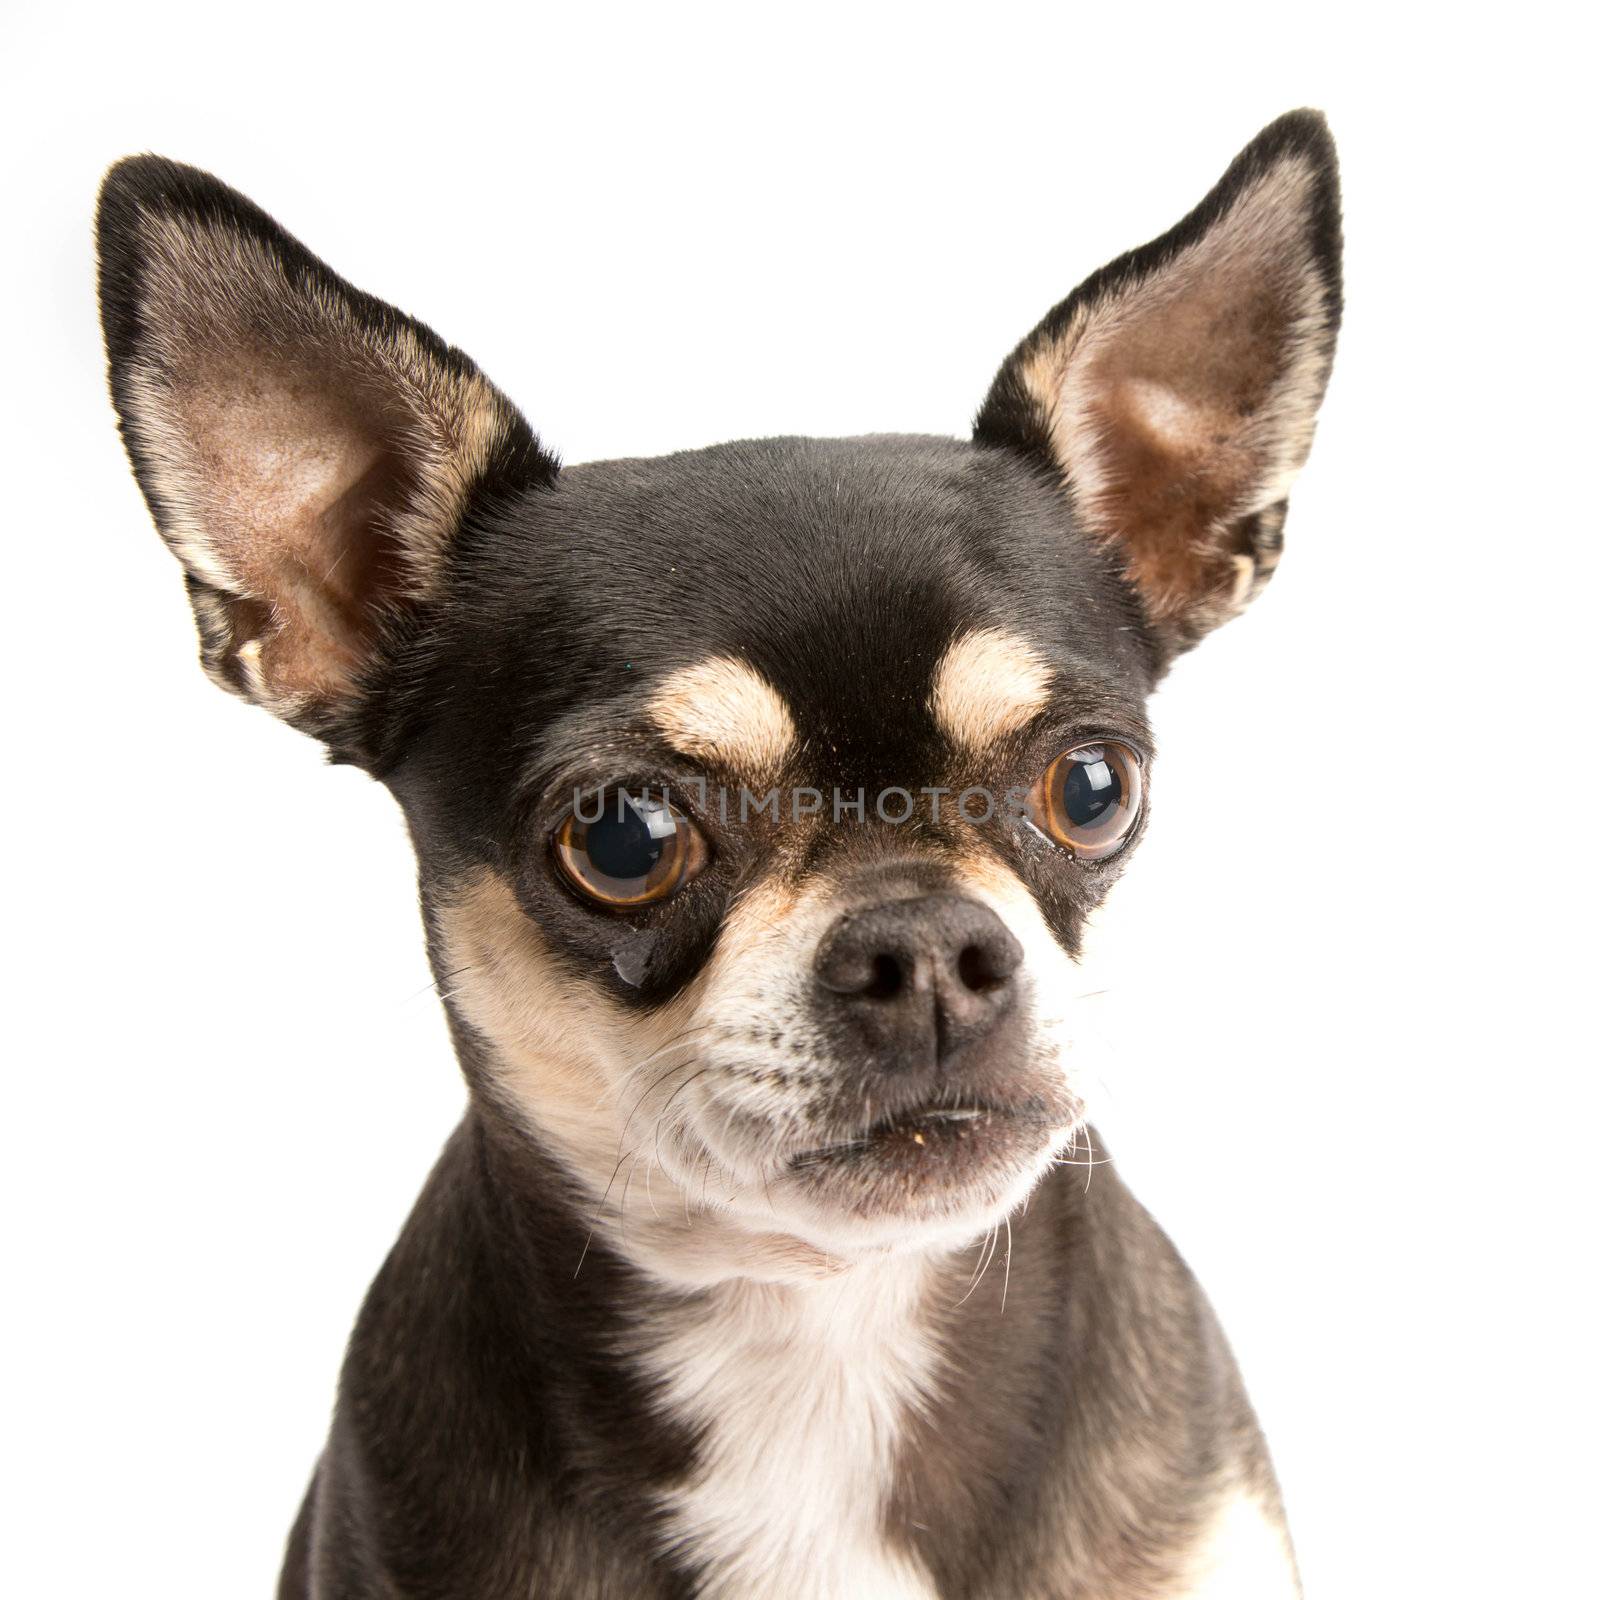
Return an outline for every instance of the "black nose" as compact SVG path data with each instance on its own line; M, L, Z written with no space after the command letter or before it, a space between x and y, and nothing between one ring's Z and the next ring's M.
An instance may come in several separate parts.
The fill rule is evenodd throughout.
M894 901L841 917L819 947L816 969L828 1010L885 1064L923 1065L943 1062L987 1032L1012 1005L1022 948L997 915L984 904L950 892Z

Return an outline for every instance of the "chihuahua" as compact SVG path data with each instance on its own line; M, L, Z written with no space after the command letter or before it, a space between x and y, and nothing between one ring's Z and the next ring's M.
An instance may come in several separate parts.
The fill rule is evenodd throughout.
M112 169L98 205L99 286L112 394L134 473L193 600L204 670L387 785L414 839L429 954L469 1092L468 1106L359 1313L328 1440L288 1543L282 1598L1073 1600L1295 1596L1299 1583L1269 1457L1218 1323L1181 1258L1109 1167L1086 1182L1094 1141L1073 1054L1083 928L1145 828L1152 752L1145 701L1174 658L1253 599L1279 563L1288 488L1308 453L1342 308L1336 155L1321 116L1300 110L1265 128L1185 221L1089 277L1004 359L970 438L753 439L659 458L564 467L473 362L421 324L344 282L250 202L203 172L145 155Z

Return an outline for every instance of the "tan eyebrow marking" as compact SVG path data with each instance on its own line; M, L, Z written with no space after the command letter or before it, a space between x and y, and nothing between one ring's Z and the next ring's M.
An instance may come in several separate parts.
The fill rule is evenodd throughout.
M1023 638L1001 629L987 628L966 634L949 647L935 671L929 704L936 722L955 744L981 751L998 739L1018 730L1046 707L1051 697L1052 673L1042 658Z
M751 666L733 656L711 657L672 673L655 692L648 707L652 722L675 748L686 755L762 774L773 772L795 747L796 732L788 706L775 688Z

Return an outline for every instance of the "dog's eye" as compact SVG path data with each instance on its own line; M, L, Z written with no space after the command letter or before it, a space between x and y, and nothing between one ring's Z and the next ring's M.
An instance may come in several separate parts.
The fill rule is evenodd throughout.
M555 831L554 850L559 867L572 884L587 897L609 907L624 908L656 903L675 893L705 865L708 852L701 832L671 802L611 789L583 809L598 812L593 821L570 812Z
M1059 756L1040 778L1029 798L1029 816L1048 836L1079 859L1096 860L1112 855L1128 839L1139 817L1142 800L1142 776L1139 758L1131 749L1111 741L1078 747Z

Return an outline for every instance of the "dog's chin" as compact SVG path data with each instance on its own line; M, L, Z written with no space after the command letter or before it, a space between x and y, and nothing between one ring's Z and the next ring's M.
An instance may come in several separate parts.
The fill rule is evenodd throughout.
M774 1158L760 1184L759 1226L776 1226L815 1247L838 1256L885 1249L960 1246L996 1226L1022 1203L1071 1141L1077 1120L1035 1102L1011 1107L930 1108L883 1119L853 1134L796 1149Z

